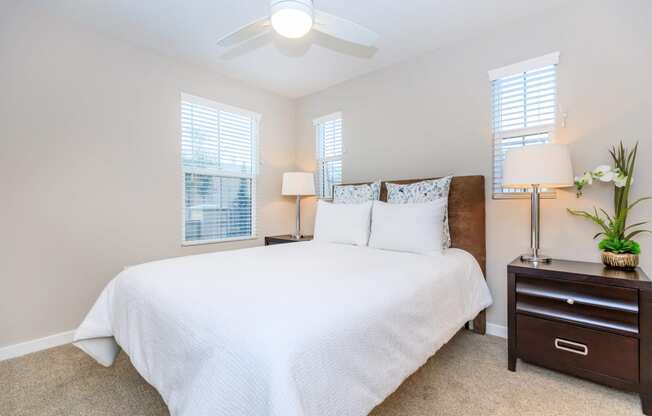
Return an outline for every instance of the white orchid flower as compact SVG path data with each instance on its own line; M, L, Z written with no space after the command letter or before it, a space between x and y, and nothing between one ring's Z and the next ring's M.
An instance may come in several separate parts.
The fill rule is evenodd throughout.
M575 176L574 181L575 179L575 183L579 186L591 185L593 182L593 178L590 172L586 172L581 176Z
M628 178L620 169L616 169L614 179L613 179L615 187L621 188L625 186Z
M593 170L592 175L594 178L598 179L603 182L609 182L613 180L615 175L610 166L606 165L601 165L599 166Z
M583 192L582 193L583 188L587 185L591 185L593 182L592 172L586 172L581 176L576 176L575 179L575 184L577 191L577 196L578 198L582 196Z
M626 185L627 177L623 176L624 177L616 177L614 180L614 185L619 188L621 188L625 186Z

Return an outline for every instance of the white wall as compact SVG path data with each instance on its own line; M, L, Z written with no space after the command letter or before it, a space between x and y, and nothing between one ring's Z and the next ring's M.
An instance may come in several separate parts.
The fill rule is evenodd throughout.
M490 85L486 71L555 51L561 51L559 70L559 101L568 115L568 126L557 133L558 141L572 143L574 167L577 172L609 162L607 149L621 138L630 144L637 140L641 142L634 196L652 195L652 134L650 130L652 55L652 3L646 0L610 1L584 0L513 24L354 80L300 100L298 104L299 164L304 169L314 169L314 135L311 122L313 118L341 110L344 118L344 180L349 181L429 177L450 174L484 174L491 183L492 145L490 126ZM529 200L493 200L487 186L488 280L496 302L487 315L489 322L503 326L506 322L506 264L529 246ZM599 254L591 237L596 231L594 226L566 213L565 207L589 207L595 203L610 209L611 190L605 186L587 190L585 199L576 200L572 191L560 191L558 199L542 201L542 246L547 253L559 258L598 261ZM639 239L643 246L642 266L652 273L652 240L646 236ZM652 219L652 203L635 211L634 218ZM312 216L304 215L306 230L312 227Z
M262 240L181 248L182 191L181 187L179 94L183 91L261 113L261 169L258 185L258 235L282 233L292 229L293 202L280 197L282 172L295 168L294 103L284 98L257 90L202 69L94 34L92 30L25 9L16 2L4 3L0 18L0 240L0 347L76 328L106 283L126 265L163 258L261 244Z

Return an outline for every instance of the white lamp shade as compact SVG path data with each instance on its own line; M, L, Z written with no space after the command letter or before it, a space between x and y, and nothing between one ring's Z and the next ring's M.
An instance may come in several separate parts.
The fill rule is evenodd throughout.
M283 174L282 195L295 196L304 196L315 195L315 189L313 173L307 172L288 172Z
M508 151L503 166L503 186L511 188L528 188L535 184L545 188L557 188L573 186L574 179L569 148L564 144L543 144L526 146Z

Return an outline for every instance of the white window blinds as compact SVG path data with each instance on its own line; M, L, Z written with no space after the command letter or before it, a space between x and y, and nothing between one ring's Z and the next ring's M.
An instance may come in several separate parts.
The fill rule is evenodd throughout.
M255 197L258 151L257 146L259 115L186 94L182 94L181 103L181 123L182 137L181 144L182 166L184 178L184 201L183 240L185 244L191 244L224 241L255 237Z
M316 157L317 163L316 182L316 187L318 195L323 198L331 198L333 185L342 184L342 161L343 149L342 126L342 118L341 113L336 113L314 120L314 124L316 132Z
M551 141L556 122L557 94L556 74L559 54L555 53L495 70L490 72L492 88L492 118L494 142L493 193L495 198L520 196L527 190L502 188L502 168L506 152L510 149L530 145L547 143Z

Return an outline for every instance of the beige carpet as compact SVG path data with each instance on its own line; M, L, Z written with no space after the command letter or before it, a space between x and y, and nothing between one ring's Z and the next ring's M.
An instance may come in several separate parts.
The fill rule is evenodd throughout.
M625 393L535 367L519 362L516 374L506 369L506 341L493 337L476 335L463 330L421 369L404 383L397 391L372 413L373 416L498 415L641 415L638 396ZM168 415L166 407L155 390L138 375L125 355L121 354L116 364L108 369L102 367L73 346L63 346L0 363L0 416L34 415L39 416L51 415L74 416L127 415L131 416Z

